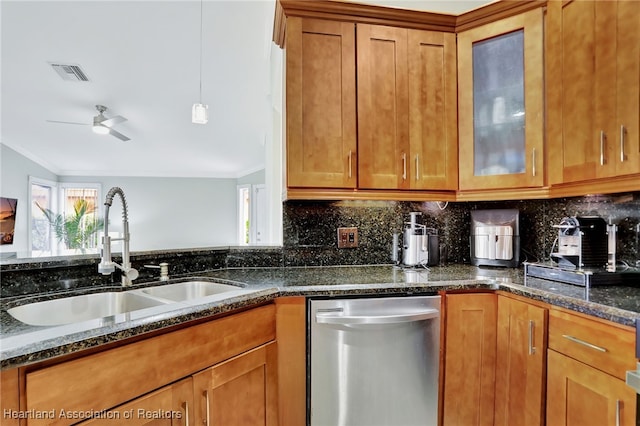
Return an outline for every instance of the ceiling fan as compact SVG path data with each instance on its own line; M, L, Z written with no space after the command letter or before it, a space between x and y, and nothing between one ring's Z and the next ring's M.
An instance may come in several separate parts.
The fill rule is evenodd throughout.
M107 111L107 107L100 105L95 105L99 115L93 116L93 124L85 123L51 120L47 120L48 122L65 124L84 125L91 125L94 133L101 134L109 134L123 141L127 141L131 139L111 128L114 125L128 120L126 118L118 115L111 118L106 118L103 113Z

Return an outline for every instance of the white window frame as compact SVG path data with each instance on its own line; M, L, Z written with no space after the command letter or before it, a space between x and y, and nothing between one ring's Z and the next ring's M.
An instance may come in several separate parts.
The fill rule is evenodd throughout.
M58 182L58 206L65 206L65 189L74 188L80 188L95 189L97 196L97 205L95 206L98 212L97 217L102 218L104 212L100 208L101 205L100 202L103 198L102 197L102 184L98 183L70 182ZM69 212L61 211L57 212L65 215ZM64 207L60 207L60 209L64 210Z
M243 246L250 245L252 241L252 217L251 213L252 207L252 189L250 184L245 184L241 185L237 185L237 237L238 245ZM249 227L249 242L245 241L246 230L244 225L245 215L244 199L243 194L244 190L248 192L249 204L249 208L248 217L250 226Z
M28 209L28 251L32 252L32 213L33 215L32 188L33 185L39 185L52 188L51 200L52 204L51 209L54 213L66 215L70 212L64 212L65 200L65 189L72 188L84 188L96 190L97 204L96 206L98 218L103 218L103 211L100 207L100 200L102 200L102 184L93 182L92 183L82 182L59 182L33 176L29 176L28 195L29 204ZM60 250L60 245L56 240L54 235L50 235L51 247L51 255L57 255ZM100 242L100 234L98 237Z
M59 182L33 176L29 176L28 195L28 206L27 210L28 218L28 237L27 241L28 245L28 251L32 252L32 234L33 228L32 230L33 208L34 210L33 200L32 185L38 185L52 188L51 200L52 202L51 211L57 211L59 199L58 194L59 193L58 188ZM50 239L52 245L51 250L52 256L57 250L57 245L55 248L53 243L55 240L51 234Z
M252 185L250 207L251 205L251 221L250 240L253 245L264 245L267 238L268 226L266 216L267 209L265 204L267 197L265 184L257 184ZM263 191L263 202L259 203L258 191ZM258 219L258 214L263 214L263 220ZM260 240L258 242L258 232L261 231ZM262 225L261 229L258 228Z

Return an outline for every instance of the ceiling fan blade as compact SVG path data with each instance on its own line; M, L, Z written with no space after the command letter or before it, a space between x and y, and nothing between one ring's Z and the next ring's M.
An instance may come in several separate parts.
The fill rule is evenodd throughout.
M128 137L118 132L111 128L109 128L109 133L113 136L123 141L127 141L131 139Z
M124 117L120 116L116 116L102 121L99 123L101 124L108 127L112 127L114 125L128 120Z
M81 125L91 125L88 123L70 122L66 121L48 120L46 120L47 122L54 123L66 124Z

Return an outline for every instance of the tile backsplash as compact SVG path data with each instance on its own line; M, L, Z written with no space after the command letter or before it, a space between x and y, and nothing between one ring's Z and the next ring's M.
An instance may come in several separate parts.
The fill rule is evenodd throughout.
M393 233L402 231L404 221L408 221L410 211L422 211L422 223L438 230L441 245L445 247L446 261L452 263L470 263L470 211L477 209L515 208L520 211L521 260L536 261L548 259L557 234L554 224L559 224L562 218L568 216L597 215L618 225L617 258L634 266L639 259L640 193L618 195L604 195L544 200L534 200L446 203L434 202L354 201L326 202L288 201L283 204L283 256L285 266L350 264L379 264L390 263ZM358 227L359 244L357 248L337 249L337 227Z
M548 259L557 234L552 225L557 224L566 216L598 215L618 225L617 258L631 265L636 265L640 257L640 193L612 196L592 196L560 199L489 202L446 203L430 202L353 201L331 202L288 201L283 204L283 247L248 247L175 250L135 253L132 257L133 266L140 271L139 283L157 280L157 269L145 269L144 265L165 261L170 263L170 276L174 277L226 267L326 266L333 265L390 264L393 233L402 231L403 223L409 219L409 212L422 211L421 223L438 230L441 245L447 255L442 263L470 263L470 211L477 209L517 208L520 212L521 260L535 261ZM119 283L118 273L106 277L96 273L98 259L92 258L46 261L23 264L1 264L2 285L0 289L0 297L7 297ZM337 249L337 227L358 227L358 248Z

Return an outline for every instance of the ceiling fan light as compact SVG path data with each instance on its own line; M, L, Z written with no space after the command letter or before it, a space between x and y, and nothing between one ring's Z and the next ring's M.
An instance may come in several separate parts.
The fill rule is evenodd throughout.
M206 124L208 121L208 105L203 104L199 103L195 103L192 108L192 122L195 124Z
M100 124L95 124L92 126L92 130L94 133L104 135L109 134L110 130L107 127Z

